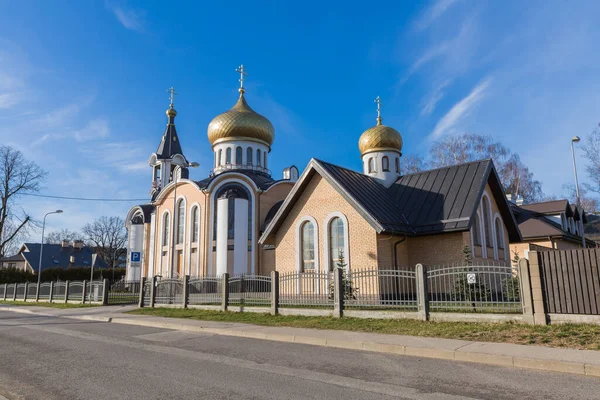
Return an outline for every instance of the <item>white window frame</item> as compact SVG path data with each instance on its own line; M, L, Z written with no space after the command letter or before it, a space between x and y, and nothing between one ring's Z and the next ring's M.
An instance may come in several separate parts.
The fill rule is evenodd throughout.
M343 213L339 212L332 212L325 217L324 230L324 266L325 264L324 272L327 272L333 269L331 265L330 248L330 231L330 224L332 220L336 217L341 218L344 225L344 256L346 264L346 271L349 272L351 263L350 257L349 244L349 226L347 217Z

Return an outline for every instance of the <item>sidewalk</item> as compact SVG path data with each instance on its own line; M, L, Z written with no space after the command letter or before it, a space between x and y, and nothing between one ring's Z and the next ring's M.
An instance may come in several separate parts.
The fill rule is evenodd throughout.
M270 327L246 324L183 319L124 314L124 312L137 308L134 306L119 307L115 306L87 308L59 309L30 306L0 306L0 311L10 311L57 317L61 317L187 331L295 343L410 356L470 362L520 368L569 373L600 377L600 351L567 349L499 343L477 342L461 340L354 332L283 327Z

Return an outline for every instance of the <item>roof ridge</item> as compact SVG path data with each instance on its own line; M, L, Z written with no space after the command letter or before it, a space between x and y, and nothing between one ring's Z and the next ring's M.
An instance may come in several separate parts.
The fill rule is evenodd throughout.
M402 175L398 178L398 180L406 176L410 176L425 173L441 170L450 168L455 167L472 164L486 162L491 161L489 162L493 162L494 161L490 158L486 158L486 159L475 160L462 163L439 167L431 169L420 171Z

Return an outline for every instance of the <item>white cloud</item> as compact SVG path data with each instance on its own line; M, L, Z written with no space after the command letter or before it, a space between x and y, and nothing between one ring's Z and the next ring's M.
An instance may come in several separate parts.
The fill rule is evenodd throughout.
M0 109L10 109L21 101L21 98L19 94L15 93L2 93L4 94L0 94Z
M126 9L116 6L111 8L111 10L114 14L118 21L127 29L132 30L138 32L143 32L144 30L143 14L141 12L131 9Z
M426 99L424 99L420 114L422 116L430 115L435 109L438 103L443 97L445 93L444 90L453 80L449 79L441 83L440 85L436 86Z
M415 30L420 31L427 29L430 26L446 12L452 6L458 1L456 0L436 0L431 6L424 11L419 19L415 22L414 26Z
M110 135L109 125L107 120L102 118L91 120L83 129L74 132L74 138L78 141L82 141L99 139L106 138Z
M439 120L430 136L431 139L436 139L445 134L453 131L457 123L472 111L475 106L484 98L486 91L491 83L489 78L482 81L464 98L457 103Z

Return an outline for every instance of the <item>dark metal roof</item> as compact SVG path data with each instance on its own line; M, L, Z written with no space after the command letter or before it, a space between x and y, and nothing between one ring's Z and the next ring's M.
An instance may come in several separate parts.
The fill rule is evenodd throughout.
M530 208L523 205L519 206L511 204L512 211L515 216L522 235L523 239L528 240L536 238L546 238L550 237L554 238L559 237L576 242L581 242L581 237L562 229L562 225L548 218L546 213L532 211Z
M277 212L280 208L284 202L284 200L280 200L271 207L267 213L263 226L263 229L271 222Z
M565 199L560 200L555 200L543 202L534 203L530 204L524 204L520 206L523 209L531 211L538 213L550 215L555 214L566 213L567 216L572 217L573 215L573 209L569 206L569 202Z
M522 240L516 222L512 214L497 174L491 160L478 161L406 175L387 188L376 179L360 173L319 160L313 159L303 177L286 200L285 208L289 208L298 196L312 174L319 173L370 222L378 232L386 232L413 236L456 231L464 231L470 229L472 219L477 209L486 184L490 185L491 195L495 200L512 242ZM264 233L269 234L272 229L276 229L286 211L284 209L279 211L271 227Z
M53 268L58 267L62 268L73 267L90 267L92 263L92 256L93 252L91 248L86 246L80 249L76 249L71 246L63 248L61 244L44 244L42 258L42 270L49 268ZM38 243L25 243L20 253L34 270L37 270L39 263L40 251L41 245ZM96 261L95 268L107 268L108 266L104 260L98 257ZM70 256L74 256L74 263L70 264Z
M208 187L212 181L227 174L235 173L242 174L246 176L254 182L259 189L265 190L280 180L275 180L267 174L258 171L242 169L232 169L209 177L199 181L195 182L200 189L204 189Z
M182 148L176 130L174 122L174 117L171 116L167 125L161 141L156 152L157 159L171 159L174 155L178 154L183 155Z

